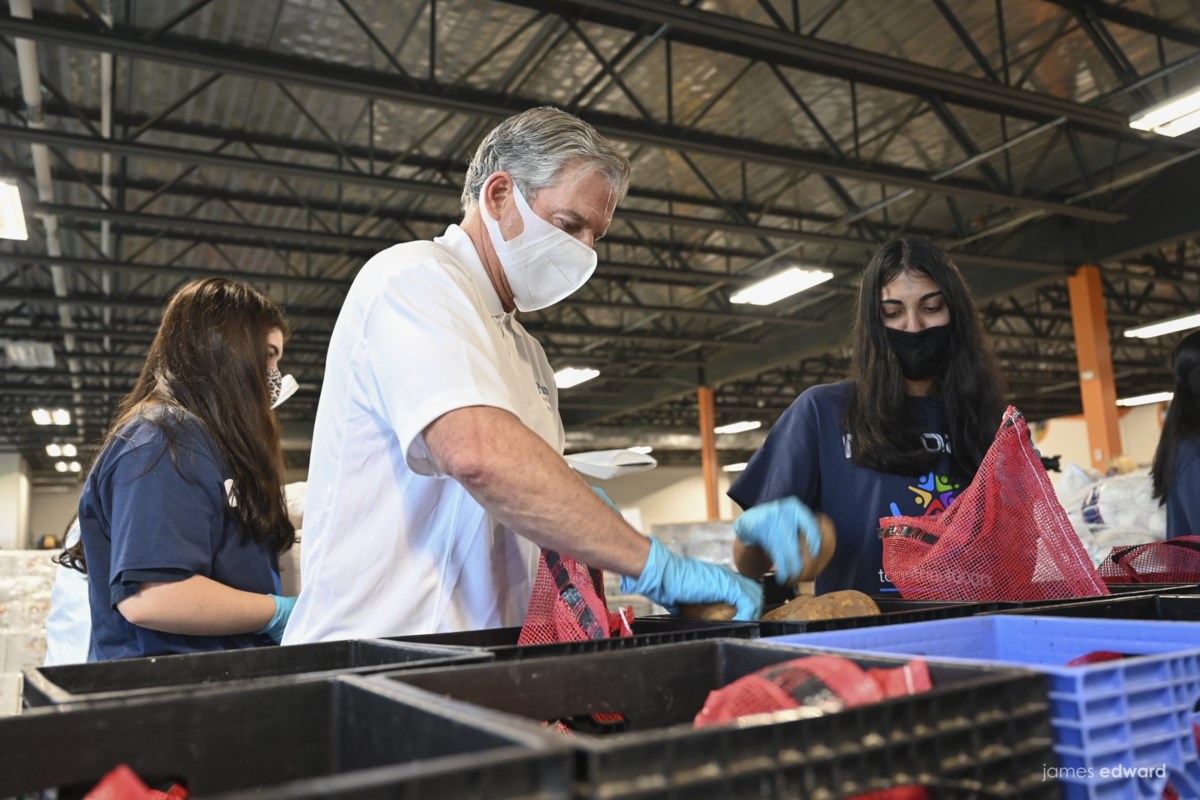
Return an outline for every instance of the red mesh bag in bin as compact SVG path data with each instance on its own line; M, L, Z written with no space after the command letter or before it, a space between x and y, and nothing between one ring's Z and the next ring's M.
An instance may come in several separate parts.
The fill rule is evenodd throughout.
M1185 536L1158 542L1114 547L1101 563L1099 573L1106 583L1115 584L1146 583L1200 583L1200 536Z
M939 517L888 517L880 520L885 572L904 598L982 601L1008 601L1076 598L1110 593L1094 567L1053 490L1032 442L1022 413L1009 406L996 436L972 482Z
M519 645L544 644L607 638L631 635L632 609L611 613L607 609L602 572L579 562L568 556L543 548L540 552L538 569L525 622L518 640Z
M788 710L802 710L805 716L814 717L881 701L890 697L904 696L926 691L933 688L927 666L920 658L898 668L864 670L851 660L837 656L809 656L775 664L743 677L710 693L703 707L694 720L694 727L700 728L727 723L746 716ZM927 790L919 786L903 786L857 795L851 800L928 800Z

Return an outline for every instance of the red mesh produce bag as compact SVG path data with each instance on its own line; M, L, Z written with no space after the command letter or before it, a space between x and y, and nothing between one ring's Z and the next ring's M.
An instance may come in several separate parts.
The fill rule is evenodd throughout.
M785 710L804 709L806 716L818 716L881 701L890 697L910 695L929 690L932 686L926 663L918 659L898 668L863 670L851 660L837 656L810 656L775 664L739 679L711 693L693 722L696 728L726 723L744 716ZM852 800L926 800L929 796L923 787L904 786L857 795Z
M1200 583L1200 536L1185 536L1164 541L1144 544L1114 547L1101 563L1099 573L1105 582L1113 584L1148 583Z
M519 645L543 644L598 639L631 635L631 609L611 614L607 609L602 572L554 551L543 548L526 618L518 640Z
M148 787L134 771L123 763L107 773L95 787L85 796L85 800L185 800L190 796L188 791L178 784L172 785L166 792Z
M973 481L939 517L888 517L880 520L885 572L904 598L985 601L1063 599L1109 594L1068 519L1051 486L1032 443L1024 416L1010 405L1001 426Z

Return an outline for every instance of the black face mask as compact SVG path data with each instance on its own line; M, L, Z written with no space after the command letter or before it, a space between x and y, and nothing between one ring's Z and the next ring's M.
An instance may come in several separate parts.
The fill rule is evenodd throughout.
M947 325L931 327L915 332L908 332L890 328L885 328L888 341L899 361L905 378L911 380L923 380L931 378L938 372L944 361L951 340L951 326Z

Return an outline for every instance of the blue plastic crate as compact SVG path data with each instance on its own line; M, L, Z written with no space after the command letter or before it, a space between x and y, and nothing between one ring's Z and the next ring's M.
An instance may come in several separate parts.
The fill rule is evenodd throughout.
M817 633L771 638L770 643L853 651L858 653L920 655L950 662L1024 665L1049 675L1050 701L1059 779L1064 783L1066 798L1096 800L1159 800L1168 781L1182 798L1200 798L1200 764L1192 724L1200 693L1200 623L1164 622L1045 617L989 616ZM1116 651L1133 657L1082 667L1066 667L1067 661L1096 650Z

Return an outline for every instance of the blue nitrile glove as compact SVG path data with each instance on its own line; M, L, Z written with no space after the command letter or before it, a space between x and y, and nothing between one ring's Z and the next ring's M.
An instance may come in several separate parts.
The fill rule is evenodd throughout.
M297 596L280 596L272 594L267 594L275 603L275 611L267 625L256 633L265 634L277 644L281 642L286 626L297 600Z
M619 515L621 514L620 510L601 488L592 486L592 490L615 512Z
M640 578L624 576L621 581L621 592L628 594L639 594L669 609L684 604L726 602L736 606L736 620L757 620L761 613L763 602L762 589L756 582L735 573L727 567L678 555L651 536L651 550Z
M734 533L743 544L762 548L772 560L775 568L777 582L782 585L793 581L799 577L804 567L804 560L797 533L803 532L811 557L816 558L821 548L821 537L819 524L813 512L796 497L791 496L762 504L747 510L734 521Z

